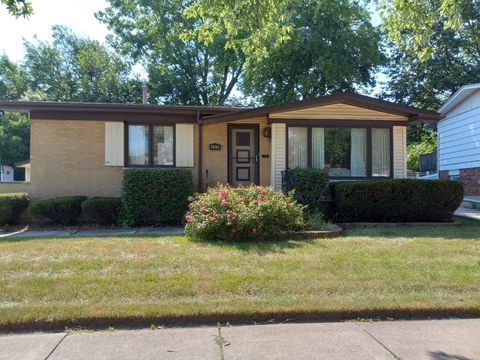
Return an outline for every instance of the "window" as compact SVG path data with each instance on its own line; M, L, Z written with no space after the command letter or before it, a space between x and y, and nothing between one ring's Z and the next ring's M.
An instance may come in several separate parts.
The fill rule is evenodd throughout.
M173 126L154 126L154 165L167 166L174 166L174 156L173 147L174 141Z
M141 125L129 125L128 128L128 137L129 141L128 146L128 165L148 165L149 161L149 127Z
M288 168L303 167L311 167L328 170L329 176L338 178L387 177L391 177L391 128L371 128L321 127L296 127L288 127Z
M174 126L152 125L128 125L128 136L127 153L128 165L133 166L174 166Z

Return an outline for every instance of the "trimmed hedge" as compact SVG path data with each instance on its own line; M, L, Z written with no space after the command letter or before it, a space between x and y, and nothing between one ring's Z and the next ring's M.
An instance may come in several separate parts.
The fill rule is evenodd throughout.
M121 218L122 225L128 227L147 225L180 224L188 206L188 198L192 195L193 191L192 175L190 170L184 169L124 169L122 201L123 207Z
M120 197L94 197L84 201L81 206L82 210L82 214L85 219L86 220L93 223L109 225L112 224L118 224L121 211L122 207L122 201Z
M308 206L307 210L311 213L319 212L327 213L329 209L329 201L331 198L331 192L328 174L326 170L311 168L296 168L287 171L285 175L285 189L287 193L295 189L294 198L300 203Z
M0 226L9 225L17 222L19 217L23 211L27 209L29 204L29 195L26 193L7 193L5 194L0 194Z
M445 180L423 180L395 179L395 180L360 182L344 182L332 183L335 195L335 204L339 222L425 222L429 221L438 222L450 221L454 212L463 200L463 186L459 181Z
M41 219L45 218L54 224L63 225L73 225L81 213L81 203L88 198L85 196L72 196L70 197L60 197L38 201L32 204L31 211L34 216Z

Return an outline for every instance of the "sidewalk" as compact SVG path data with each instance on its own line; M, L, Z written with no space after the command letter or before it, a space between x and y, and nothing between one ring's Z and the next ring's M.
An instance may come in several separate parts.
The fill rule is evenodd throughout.
M234 359L330 359L419 359L442 360L467 360L480 359L480 319L460 320L366 322L279 324L221 327L221 337L216 327L178 328L150 330L127 330L107 332L63 333L48 334L42 333L0 336L0 360L67 360L71 359L82 360L110 359L121 360L134 359L138 360L163 359L223 359L227 360Z
M160 228L149 228L117 229L95 229L63 230L26 230L26 229L10 233L4 233L0 232L0 238L12 238L16 239L29 238L61 237L82 236L108 236L131 235L155 235L159 236L166 235L180 235L184 233L184 227L162 227Z

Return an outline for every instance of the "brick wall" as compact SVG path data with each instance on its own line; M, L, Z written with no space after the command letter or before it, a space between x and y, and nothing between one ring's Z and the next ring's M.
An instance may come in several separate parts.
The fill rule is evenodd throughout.
M31 197L40 199L58 196L78 195L95 196L119 196L121 192L121 185L123 173L123 167L106 167L104 161L105 126L103 121L84 121L38 120L32 119L31 124L31 182L34 186L35 190Z
M478 196L480 195L480 168L472 168L468 169L460 169L460 179L464 186L465 195Z
M463 183L465 195L476 196L480 196L480 168L471 168L467 169L460 169L460 173L459 177L461 182ZM449 179L450 177L448 171L439 171L439 179Z

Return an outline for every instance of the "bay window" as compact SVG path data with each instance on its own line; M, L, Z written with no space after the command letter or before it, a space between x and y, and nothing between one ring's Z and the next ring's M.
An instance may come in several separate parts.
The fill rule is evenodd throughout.
M310 167L327 170L330 177L335 178L354 178L391 177L391 128L366 128L295 126L288 126L288 168L303 167Z
M127 164L130 166L156 166L171 167L175 165L174 154L174 126L168 125L128 125L127 136Z

